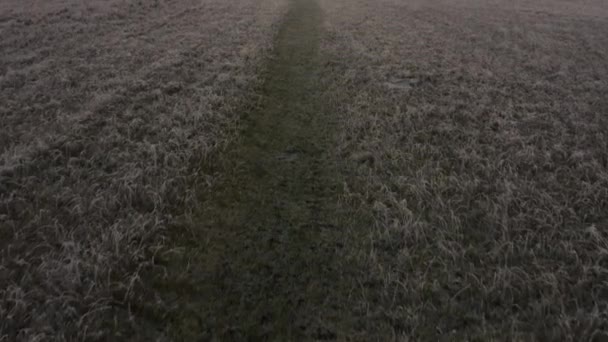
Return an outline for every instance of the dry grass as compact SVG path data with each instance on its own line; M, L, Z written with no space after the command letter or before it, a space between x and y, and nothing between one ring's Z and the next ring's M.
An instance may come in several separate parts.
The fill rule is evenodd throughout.
M370 269L360 295L368 304L369 320L389 322L391 334L404 340L546 340L581 341L608 338L608 121L608 3L598 0L574 1L388 0L322 0L328 34L323 48L333 56L328 81L343 124L340 153L361 163L349 185L349 200L374 213L375 223L368 248L360 254Z
M602 341L608 338L608 13L608 4L601 0L411 0L321 0L327 31L321 52L330 57L322 80L340 120L338 155L347 163L359 165L346 180L345 200L373 216L374 225L358 258L367 268L350 298L364 313L357 336L362 340L492 340ZM196 201L195 191L215 182L218 175L204 173L205 161L219 155L238 130L240 111L255 95L260 67L287 4L282 0L33 1L5 0L0 3L0 328L0 341L27 340L128 339L133 332L140 339L162 336L163 327L142 318L142 306L163 309L164 304L141 278L145 271L164 273L153 257L170 249L163 238L176 213L188 216Z
M0 4L0 142L0 340L41 340L105 339L131 323L133 329L143 329L141 320L130 315L131 306L151 298L140 278L141 271L153 267L153 255L163 247L163 230L172 220L172 213L184 213L193 203L195 180L213 182L213 175L201 175L202 161L220 150L234 135L241 109L259 82L259 67L271 44L276 25L286 8L282 0L197 1L191 0L24 1L10 0Z

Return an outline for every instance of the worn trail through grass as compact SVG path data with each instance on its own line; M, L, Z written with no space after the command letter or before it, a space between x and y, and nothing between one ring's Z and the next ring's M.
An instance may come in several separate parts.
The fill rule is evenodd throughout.
M219 161L225 179L203 198L192 229L194 236L184 254L190 269L167 286L183 300L172 322L171 334L187 340L199 338L241 339L253 337L284 340L298 338L333 339L349 331L353 324L346 311L354 285L352 264L344 252L348 237L343 230L356 218L337 205L340 189L339 168L331 154L333 119L322 102L319 45L321 22L320 7L312 0L294 0L276 40L275 54L269 65L260 106L246 116L242 136Z

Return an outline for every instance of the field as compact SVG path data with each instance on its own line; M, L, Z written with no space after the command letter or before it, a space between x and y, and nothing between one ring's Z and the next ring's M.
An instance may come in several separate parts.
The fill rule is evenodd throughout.
M362 208L375 211L374 230L364 257L370 270L368 281L375 286L365 294L384 304L374 313L390 323L396 333L430 341L443 337L449 340L589 340L599 337L608 324L606 256L608 233L607 113L608 103L608 5L599 1L437 1L323 1L329 33L324 43L338 70L335 86L337 112L341 119L341 154L367 155L352 182L351 196Z
M412 341L424 340L605 341L608 337L608 4L601 0L187 0L5 1L0 4L0 340L295 340Z
M174 215L185 213L192 206L194 183L213 180L199 178L201 161L216 153L232 138L243 102L256 100L249 94L259 83L259 69L272 44L273 34L286 6L280 1L73 1L15 1L0 3L0 110L2 121L0 132L0 332L0 340L37 340L82 338L93 339L115 330L114 321L127 321L130 306L142 299L146 285L141 281L140 272L153 266L153 255L165 246L163 232Z

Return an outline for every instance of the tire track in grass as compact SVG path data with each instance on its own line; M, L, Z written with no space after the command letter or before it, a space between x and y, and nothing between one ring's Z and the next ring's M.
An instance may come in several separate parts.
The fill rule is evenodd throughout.
M219 158L216 167L223 172L223 181L208 193L202 196L200 209L191 225L189 243L181 258L171 261L175 269L188 268L187 272L163 284L166 293L173 293L179 305L170 318L169 336L177 340L219 339L224 340L266 339L277 340L310 339L335 339L349 335L354 326L352 293L356 291L354 262L347 256L353 247L346 230L357 218L337 203L341 185L339 166L331 154L334 120L324 103L320 84L321 60L319 45L322 24L320 7L312 0L294 0L276 39L274 57L269 64L260 105L244 119L244 127L240 139Z

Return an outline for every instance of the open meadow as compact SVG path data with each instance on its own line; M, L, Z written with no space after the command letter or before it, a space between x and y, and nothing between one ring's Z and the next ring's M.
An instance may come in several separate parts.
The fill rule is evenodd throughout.
M272 44L273 33L286 8L280 0L201 1L69 0L36 1L6 0L0 4L0 340L95 339L117 329L114 322L128 323L131 306L148 298L139 272L153 267L153 256L165 246L163 232L174 215L186 213L193 204L195 183L213 181L212 177L199 178L201 161L220 150L234 136L240 108L248 101L255 101L252 90L259 85L259 69Z
M369 289L364 291L367 298L382 303L370 315L382 317L396 333L419 340L510 340L589 341L608 328L608 130L608 4L602 1L520 0L399 1L395 0L322 0L328 33L322 47L332 56L334 100L341 123L339 148L345 157L354 156L362 163L349 184L351 199L364 209L375 211L368 248L360 256L367 261Z
M165 341L319 341L608 341L608 3L602 0L283 0L5 0L0 2L0 341L94 340Z

